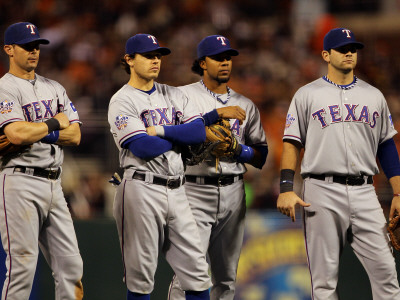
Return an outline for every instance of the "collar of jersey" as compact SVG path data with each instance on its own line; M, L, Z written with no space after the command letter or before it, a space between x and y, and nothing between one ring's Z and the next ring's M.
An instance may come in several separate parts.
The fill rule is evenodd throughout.
M140 91L148 94L149 95L153 93L156 89L155 85L153 85L153 86L150 90L146 91L139 89L135 88Z
M37 79L36 75L35 78L32 80L27 80L33 85L35 85L35 83Z
M225 101L221 99L218 95L207 88L202 79L201 81L200 81L202 85L206 90L207 91L217 100L224 104L226 104L230 98L231 94L230 93L230 89L227 85L227 99Z
M322 78L329 83L333 84L334 85L339 88L346 90L348 90L352 88L357 84L358 80L358 79L355 75L352 82L353 83L351 83L347 85L339 85L333 82L329 79L328 80L327 76L323 76Z

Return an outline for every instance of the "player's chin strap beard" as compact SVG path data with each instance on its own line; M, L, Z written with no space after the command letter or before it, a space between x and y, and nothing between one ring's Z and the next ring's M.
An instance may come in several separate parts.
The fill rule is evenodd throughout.
M228 82L230 78L228 77L222 79L218 77L217 77L216 81L220 84L227 83Z
M200 81L204 88L217 100L224 104L226 104L229 100L231 95L230 93L230 89L227 85L227 99L225 101L218 97L217 94L216 94L207 88L202 79L201 81Z

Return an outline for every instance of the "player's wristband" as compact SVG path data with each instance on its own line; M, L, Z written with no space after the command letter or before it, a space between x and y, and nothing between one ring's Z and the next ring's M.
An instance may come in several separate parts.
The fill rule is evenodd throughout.
M295 171L290 169L282 169L280 173L280 193L284 193L286 192L293 191L294 179L294 177Z
M44 143L52 144L56 143L59 137L59 130L54 130L56 131L51 132L46 136L41 139L40 141Z
M54 118L52 118L44 122L48 127L48 133L55 131L60 129L60 124L58 120Z
M207 113L202 116L206 127L217 122L219 118L219 117L218 113L216 109L213 110Z
M250 147L246 145L242 144L239 144L238 147L238 152L240 153L237 158L237 161L240 163L247 163L251 161L254 156L254 150Z
M393 197L397 197L400 196L400 194L395 193L394 192Z

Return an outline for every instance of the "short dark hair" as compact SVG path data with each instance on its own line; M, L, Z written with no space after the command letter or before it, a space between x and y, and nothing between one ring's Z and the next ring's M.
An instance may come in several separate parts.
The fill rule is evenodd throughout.
M192 72L194 72L194 73L199 75L202 76L204 75L204 70L201 68L200 63L200 62L204 60L204 58L200 58L202 59L196 59L193 63L192 67L191 68Z
M121 65L126 72L127 74L131 74L130 67L128 63L126 62L125 55L120 59L120 61ZM133 54L128 56L131 58L134 58L135 56L135 54Z

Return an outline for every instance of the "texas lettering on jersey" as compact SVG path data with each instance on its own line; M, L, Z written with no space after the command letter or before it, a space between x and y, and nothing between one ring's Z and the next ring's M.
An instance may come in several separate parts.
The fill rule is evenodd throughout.
M240 136L240 124L239 120L235 119L235 120L231 126L231 130L234 135L239 136Z
M181 123L181 120L184 114L180 111L175 109L175 107L172 107L172 109L171 116L168 116L168 108L152 109L151 110L147 109L141 112L140 116L143 123L146 128L151 126L162 125L176 125Z
M42 100L29 103L21 106L24 114L25 118L26 121L31 122L39 121L45 119L49 119L53 117L59 112L65 111L64 110L64 105L57 103L57 107L55 112L52 108L53 99L49 100ZM75 112L75 110L73 106L72 108L73 108ZM71 105L72 106L72 102Z
M362 106L361 109L357 109L358 104L349 104L345 103L347 104L343 104L343 114L339 105L332 105L327 108L328 109L322 108L316 111L312 114L313 119L319 121L322 128L326 128L330 124L345 122L354 122L363 123L368 125L373 129L376 125L376 121L380 116L377 111L370 113L368 106Z

